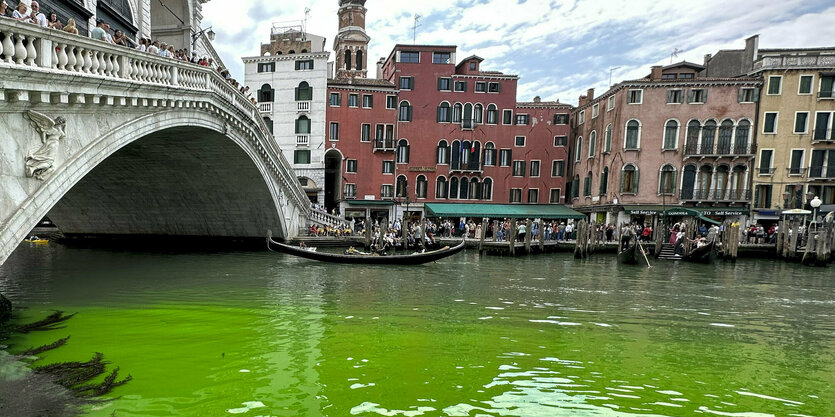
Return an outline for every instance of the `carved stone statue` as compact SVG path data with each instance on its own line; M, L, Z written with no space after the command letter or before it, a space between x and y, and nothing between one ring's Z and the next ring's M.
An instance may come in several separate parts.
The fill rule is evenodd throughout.
M33 177L42 181L54 170L54 163L60 140L65 138L66 120L62 117L58 117L54 120L43 114L29 109L24 116L30 123L41 135L41 140L42 144L37 150L31 151L27 154L25 163L26 176L31 178Z

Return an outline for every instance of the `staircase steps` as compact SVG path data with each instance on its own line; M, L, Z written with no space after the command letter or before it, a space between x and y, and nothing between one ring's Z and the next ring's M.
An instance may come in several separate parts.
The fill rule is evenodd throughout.
M678 260L682 258L681 256L676 254L674 245L668 244L663 244L660 252L658 258L668 260Z

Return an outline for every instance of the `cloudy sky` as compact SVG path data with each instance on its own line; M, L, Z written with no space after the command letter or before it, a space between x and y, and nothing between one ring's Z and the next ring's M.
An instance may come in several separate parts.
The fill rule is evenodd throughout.
M371 38L369 64L388 55L396 43L412 44L414 15L420 16L416 43L457 45L459 59L474 54L486 58L481 69L501 71L521 76L517 100L529 101L535 96L576 105L578 96L588 88L596 88L598 95L608 87L611 68L613 81L643 77L652 65L669 64L674 50L682 51L673 59L702 63L704 54L724 49L741 49L747 36L760 33L760 48L786 47L835 46L835 3L831 0L460 0L413 0L409 1L367 0L367 32ZM338 0L267 1L212 0L203 5L204 27L211 25L216 33L215 46L236 77L242 77L243 69L240 57L258 55L260 43L268 41L271 26L277 22L299 23L305 18L304 8L311 9L307 22L308 32L326 37L329 51L337 28Z

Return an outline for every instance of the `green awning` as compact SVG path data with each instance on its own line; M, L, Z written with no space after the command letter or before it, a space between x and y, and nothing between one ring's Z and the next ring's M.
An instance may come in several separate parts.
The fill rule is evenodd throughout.
M394 204L393 201L377 200L346 200L346 204L354 206L391 206Z
M427 216L432 217L475 217L498 218L514 218L518 219L531 218L556 219L578 219L585 218L585 215L563 205L509 204L450 203L426 203L423 208Z
M705 222L717 225L721 225L721 222L716 221L706 217L700 210L690 208L682 207L677 207L675 208L669 209L664 213L668 216L688 216L695 217Z
M648 215L661 214L664 210L664 206L660 205L633 205L629 206L624 206L625 214Z
M733 216L747 214L749 210L744 207L691 207L652 205L635 205L631 206L624 206L624 210L626 214L648 215L663 214L666 210L666 215L671 216L697 216L701 215L708 216Z

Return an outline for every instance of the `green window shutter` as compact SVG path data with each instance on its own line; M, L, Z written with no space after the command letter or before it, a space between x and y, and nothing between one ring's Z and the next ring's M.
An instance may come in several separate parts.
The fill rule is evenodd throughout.
M640 171L636 170L634 176L633 184L632 193L637 194L639 189L639 172Z
M668 90L667 93L667 103L672 103L672 98L673 92L670 90Z
M442 78L438 78L437 82L438 90L440 91L442 88L442 84L441 86L442 80Z
M758 103L760 95L760 90L761 89L758 88L754 89L754 96L753 101Z
M299 101L300 93L300 91L298 87L296 87L295 90L295 100L298 101Z
M741 86L738 91L738 102L743 102L744 96L744 90Z
M703 102L706 103L707 103L708 99L708 94L709 90L710 89L706 88L704 89L703 90Z
M765 191L766 197L765 195L766 200L764 206L764 208L769 208L771 207L772 193L772 187L773 186L769 185L765 187Z
M299 70L300 68L300 61L295 61L295 70Z
M761 188L760 186L756 186L755 188L754 201L754 206L759 208L760 206L760 192Z
M441 122L445 120L442 120L442 107L439 106L437 109L437 115L436 119L437 122Z
M314 61L312 60L309 61L310 68L311 70L314 69Z
M410 77L409 80L409 88L410 90L414 90L415 83L414 78L415 77Z
M368 97L369 101L369 106L367 107L372 107L373 109L373 96L369 95Z
M691 88L691 90L688 90L688 103L693 103L694 99L694 92Z

